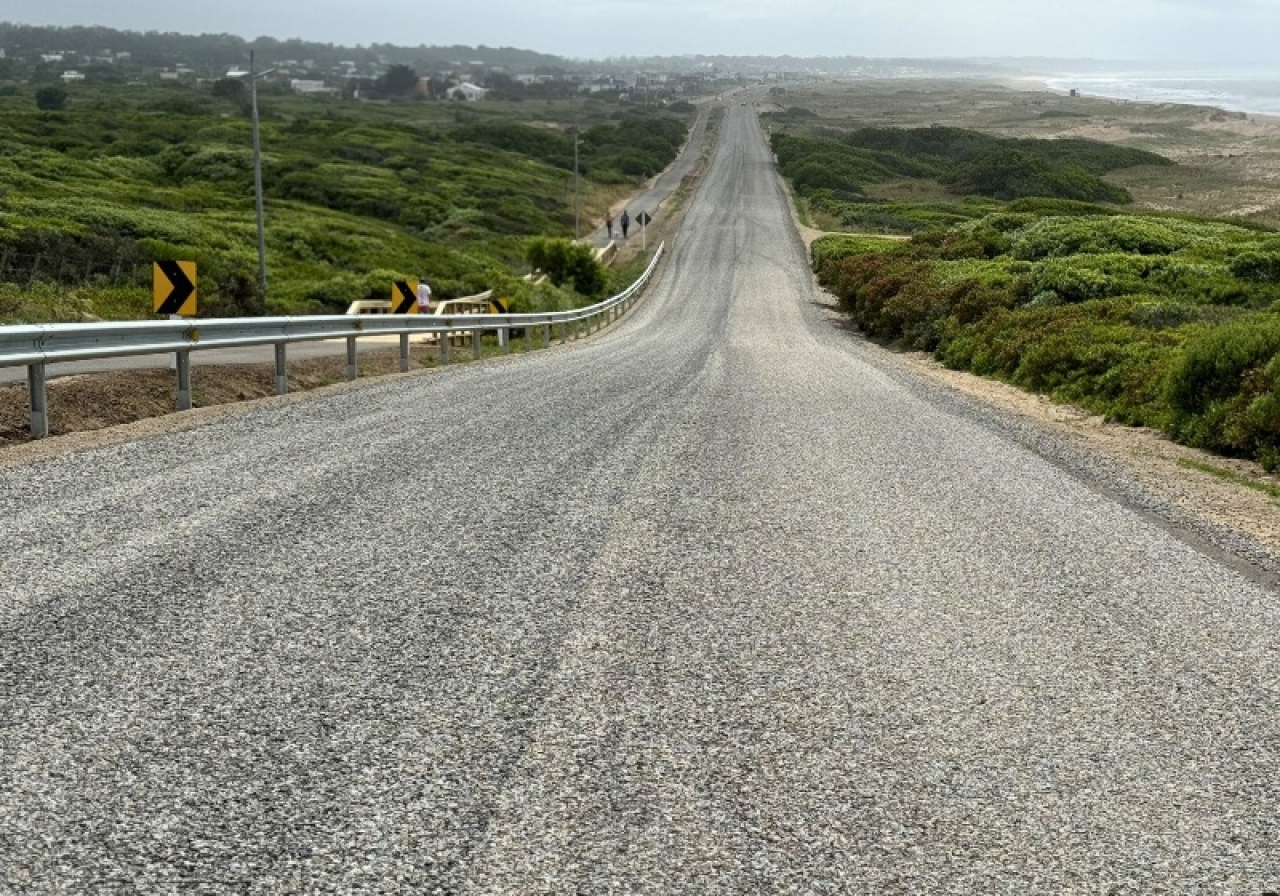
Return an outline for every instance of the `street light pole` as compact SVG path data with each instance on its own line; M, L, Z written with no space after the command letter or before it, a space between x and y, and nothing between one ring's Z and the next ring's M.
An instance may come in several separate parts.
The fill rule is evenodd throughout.
M579 137L575 130L574 137L574 160L573 164L574 180L575 239L576 241L580 236L580 211L579 188Z

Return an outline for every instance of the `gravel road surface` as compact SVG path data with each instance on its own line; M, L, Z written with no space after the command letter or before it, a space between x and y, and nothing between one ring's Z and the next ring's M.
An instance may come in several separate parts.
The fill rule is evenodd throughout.
M876 350L835 329L820 303L752 110L731 106L719 148L658 283L634 314L587 344L370 383L330 396L231 415L207 425L0 471L0 892L697 894L780 893L1249 894L1280 891L1280 602L1266 579L965 408L892 371Z

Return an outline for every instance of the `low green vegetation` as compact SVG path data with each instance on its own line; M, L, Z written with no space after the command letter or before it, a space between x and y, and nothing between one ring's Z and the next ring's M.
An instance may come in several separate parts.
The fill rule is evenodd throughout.
M571 286L577 293L592 298L601 298L607 287L605 271L595 257L595 251L589 246L562 239L536 238L529 241L526 251L528 261L536 270L546 274L550 281L557 286Z
M1124 214L1061 203L1025 200L971 221L925 231L904 242L856 236L832 236L814 244L813 259L820 278L864 332L886 342L933 353L948 366L994 377L1076 404L1121 422L1158 428L1183 443L1228 455L1256 459L1270 470L1280 468L1280 233L1222 222Z
M1196 470L1207 474L1219 479L1236 484L1264 493L1274 499L1280 500L1280 487L1271 482L1263 481L1228 470L1214 465L1192 460L1180 459L1177 464L1186 468Z
M232 80L202 86L79 85L64 89L61 104L30 84L0 89L0 322L146 317L150 314L152 261L185 258L198 262L201 316L341 312L352 300L387 297L392 280L426 277L442 299L496 288L518 310L540 310L583 303L593 297L564 287L526 283L526 244L532 237L571 238L574 224L573 130L580 135L582 214L593 217L616 191L651 176L673 160L686 134L691 109L639 108L587 99L538 104L432 102L372 103L334 98L299 97L264 87L261 94L263 173L267 211L268 295L259 295L253 192L253 154L246 93Z
M811 214L820 213L842 228L871 232L905 234L982 218L1001 207L999 202L1033 197L1090 203L1126 204L1132 200L1127 191L1102 179L1112 171L1144 165L1170 165L1166 159L1144 151L1077 139L1047 140L999 138L964 129L938 126L926 128L859 128L848 133L779 131L771 138L780 169ZM931 183L938 194L932 201L906 200L885 194L910 182ZM781 117L782 124L809 120L794 108Z

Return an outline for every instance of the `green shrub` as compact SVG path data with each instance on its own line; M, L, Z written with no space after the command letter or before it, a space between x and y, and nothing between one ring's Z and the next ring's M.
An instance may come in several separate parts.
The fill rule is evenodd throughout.
M1210 450L1257 459L1272 470L1280 465L1280 314L1238 307L1264 307L1273 300L1269 285L1237 275L1256 273L1273 237L1222 223L1165 218L1052 216L1010 232L1004 212L983 220L925 232L903 244L861 237L832 237L814 242L813 261L819 279L863 331L880 340L931 351L949 366L995 377L1072 402L1122 422L1160 428L1182 442Z
M1175 415L1170 428L1176 437L1194 446L1223 453L1258 458L1271 470L1280 462L1280 316L1263 313L1244 316L1217 327L1203 330L1178 353L1166 380L1166 395Z
M539 237L527 241L526 257L530 265L546 274L556 286L570 286L581 295L593 298L602 296L608 284L603 268L595 259L595 253L592 247L562 239L551 239Z
M1231 260L1229 268L1232 274L1240 279L1257 282L1280 282L1280 250L1270 249L1266 251L1246 251Z
M65 87L57 85L50 85L38 89L35 94L35 101L37 108L43 111L59 111L65 108L68 102L69 94Z

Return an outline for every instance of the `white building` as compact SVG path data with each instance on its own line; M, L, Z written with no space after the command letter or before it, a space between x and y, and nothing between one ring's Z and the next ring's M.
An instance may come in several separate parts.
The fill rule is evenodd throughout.
M450 99L456 99L468 101L479 101L485 99L489 90L470 83L461 83L447 92Z
M339 93L338 89L327 86L323 80L292 79L290 83L291 89L298 94L316 96L333 96Z

